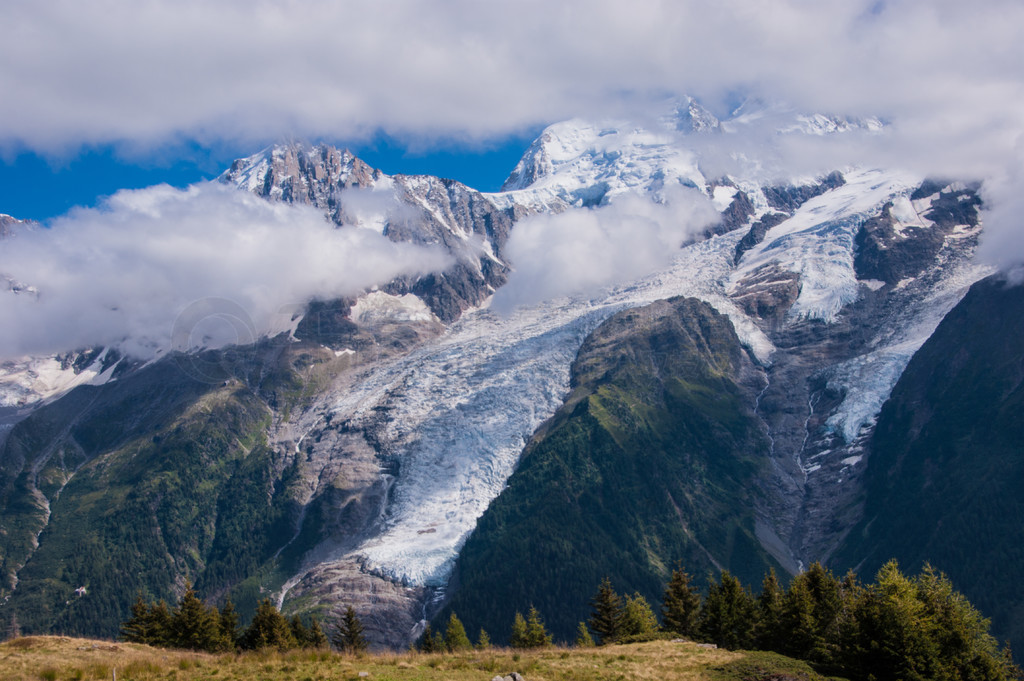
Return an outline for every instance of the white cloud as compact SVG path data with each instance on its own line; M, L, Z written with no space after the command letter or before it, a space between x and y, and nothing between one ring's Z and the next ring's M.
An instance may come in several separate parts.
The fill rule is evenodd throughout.
M667 192L666 201L658 203L637 194L620 195L610 204L595 208L575 208L559 214L543 214L521 220L511 234L504 252L515 268L507 284L496 292L490 308L504 314L519 305L526 305L557 297L593 294L608 286L628 283L667 265L686 239L720 217L710 201L697 190L680 187Z
M1024 48L1016 30L1024 23L1024 7L1012 0L966 3L950 0L820 0L690 2L566 0L555 5L539 0L476 1L370 0L283 2L156 0L142 3L119 0L30 2L13 0L0 9L6 39L0 44L3 140L35 147L114 141L168 141L180 136L258 138L286 133L346 137L379 129L419 135L490 136L575 115L598 116L623 105L624 97L689 92L711 100L744 87L812 109L932 120L953 130L978 124L978 112L991 119L995 108L1015 119L1013 105L1020 102Z
M55 221L50 228L22 232L0 244L0 272L16 281L38 287L38 295L6 293L0 297L0 357L47 353L100 344L117 344L144 358L159 348L170 348L176 319L185 310L191 315L208 308L209 321L189 331L196 335L187 343L213 346L278 329L294 309L315 297L329 298L352 294L400 275L422 274L449 266L451 258L440 249L393 242L369 230L350 228L337 229L316 209L266 201L248 193L211 182L180 190L163 185L140 190L117 192L101 209L79 209Z
M311 138L352 139L382 131L420 145L439 140L484 140L575 116L637 118L668 94L692 93L721 113L737 93L757 95L808 111L880 117L892 124L885 137L856 143L815 140L811 145L767 140L779 168L866 163L897 165L924 173L980 179L1004 186L1020 160L1024 126L1024 46L1024 3L1014 0L776 0L772 2L621 0L448 0L309 0L305 1L99 0L11 0L0 4L0 23L6 30L0 45L0 152L23 148L56 153L109 142L136 153L192 139L208 144L254 144L290 134ZM1018 230L994 204L988 231ZM1024 178L1011 191L990 193L990 198L1024 194Z

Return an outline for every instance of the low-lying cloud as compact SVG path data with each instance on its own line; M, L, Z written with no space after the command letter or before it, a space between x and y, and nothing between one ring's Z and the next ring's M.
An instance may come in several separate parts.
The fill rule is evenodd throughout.
M373 231L351 227L337 229L316 209L266 201L248 193L214 183L204 183L182 190L161 186L116 193L100 209L77 209L46 228L23 231L0 243L0 273L21 284L35 287L37 292L3 292L0 296L0 357L43 354L112 343L143 359L171 346L176 320L183 312L194 316L204 300L222 301L209 309L224 322L243 315L245 329L222 323L196 326L188 345L216 345L245 340L249 327L257 336L286 327L292 314L310 299L352 295L400 275L415 275L443 269L450 264L450 256L441 249L393 242Z
M506 313L518 306L531 304L563 296L577 296L593 294L606 287L628 283L668 265L686 240L720 217L709 200L697 190L679 187L666 192L665 201L658 203L637 194L623 194L610 204L594 208L574 208L559 214L543 214L518 222L503 252L513 262L514 270L507 284L496 292L490 308L499 313Z

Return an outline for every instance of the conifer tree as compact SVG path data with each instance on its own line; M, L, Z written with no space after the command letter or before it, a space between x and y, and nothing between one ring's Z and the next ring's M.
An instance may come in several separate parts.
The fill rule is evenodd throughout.
M219 612L201 602L190 583L186 582L186 589L178 606L173 613L171 619L171 637L173 647L191 650L199 650L213 652L223 649L225 645L221 632Z
M239 616L233 605L232 601L228 598L219 613L219 624L221 636L227 644L226 649L232 649L236 647L239 637Z
M758 623L754 633L755 644L759 649L777 651L781 649L785 636L781 626L782 609L784 594L773 567L765 576L762 582L761 592L757 599Z
M510 647L518 649L522 649L530 647L526 620L518 610L515 614L512 626L510 638Z
M485 630L481 628L478 636L478 640L475 646L476 650L488 650L491 646L491 642L489 636Z
M658 630L658 623L651 607L645 598L640 593L635 593L631 596L627 596L621 614L619 626L619 637L624 639L628 637L636 638L646 636Z
M731 650L750 647L753 640L753 630L756 623L756 609L753 599L739 581L727 571L723 571L718 584L709 579L709 592L701 612L699 630L702 638L719 646Z
M443 635L440 630L438 630L433 632L432 637L432 647L434 652L445 652L446 648Z
M326 635L322 629L318 619L312 618L311 624L308 631L308 643L307 647L317 649L327 648L328 644L328 640Z
M592 613L589 623L590 629L599 636L599 644L603 645L614 642L619 636L623 604L622 599L613 589L609 578L605 577L599 586L597 594L591 599Z
M309 631L302 621L300 616L296 614L289 621L290 630L299 647L307 647L309 642Z
M426 626L422 635L420 646L420 651L424 653L430 653L439 652L435 645L434 631L429 623Z
M143 600L142 593L138 592L136 599L131 608L132 616L121 625L120 635L125 641L151 645L155 645L151 623L150 608Z
M551 645L552 641L552 636L548 633L542 620L539 612L532 604L527 617L527 629L526 633L527 647L533 648L538 647L545 647Z
M162 598L150 606L149 611L149 629L151 636L150 645L166 647L171 647L174 645L172 631L172 614L170 608Z
M296 647L297 643L294 638L289 622L268 599L264 599L259 605L251 623L242 636L240 642L240 647L250 650L257 650L265 648L276 648L280 650L285 650Z
M448 619L444 641L446 649L450 652L455 652L472 649L472 645L465 630L464 625L453 611Z
M574 644L578 648L587 648L596 646L594 640L585 622L580 621L578 626L576 638Z
M690 576L678 566L673 572L663 598L662 610L662 629L667 632L672 632L691 639L695 636L701 604L701 599L698 591L691 586Z
M819 663L831 663L835 661L838 649L839 617L842 607L840 584L831 572L816 562L805 572L794 577L784 598L781 614L781 629L787 633L779 651L791 656Z
M332 641L337 648L345 652L356 653L362 652L368 647L363 632L363 627L353 607L348 605Z

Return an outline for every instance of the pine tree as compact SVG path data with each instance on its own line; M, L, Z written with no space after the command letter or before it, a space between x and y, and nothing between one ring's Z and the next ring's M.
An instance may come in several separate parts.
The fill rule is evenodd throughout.
M763 578L761 592L757 599L758 617L758 625L754 633L755 646L763 650L780 651L786 635L781 626L781 621L784 593L773 568Z
M352 606L347 606L344 616L339 624L335 635L332 641L337 648L345 652L358 653L366 650L368 644L363 633L363 627Z
M317 649L327 648L328 644L328 639L322 629L318 619L312 618L311 624L308 631L308 646L306 647Z
M288 621L268 599L264 599L259 605L251 623L242 636L240 642L240 647L250 650L257 650L265 648L276 648L280 650L286 650L297 646Z
M485 630L481 628L478 636L478 640L475 646L476 650L488 650L491 646L491 642L489 636Z
M120 635L125 641L129 642L153 645L153 634L151 626L150 608L143 600L142 593L138 592L136 599L131 608L132 616L121 625Z
M619 638L624 639L629 638L633 639L647 636L658 630L658 623L651 607L645 598L640 593L635 593L631 596L626 597L620 618L619 631Z
M510 647L518 649L522 649L530 647L526 621L523 617L521 613L516 611L512 626L510 640Z
M220 611L219 619L220 633L226 644L226 649L234 649L237 645L239 637L239 617L229 597Z
M678 566L673 572L664 594L662 608L662 629L692 639L696 634L698 620L701 604L701 598L698 592L691 585L690 576Z
M710 579L708 595L701 612L699 630L702 638L719 646L731 650L750 647L753 640L753 631L756 624L756 609L753 599L740 582L727 571L722 571L719 584Z
M576 639L574 645L578 648L585 648L594 647L595 643L585 622L580 621L578 626Z
M527 617L527 629L526 633L527 641L527 647L533 648L550 646L552 642L552 636L547 632L539 612L532 604Z
M149 620L148 627L149 634L151 639L149 645L165 647L173 647L172 620L172 614L170 609L166 602L162 599L150 606L148 617Z
M591 599L592 615L589 621L589 628L599 636L599 644L603 645L614 642L619 637L619 633L623 603L621 598L613 589L609 578L605 577L599 586L598 593Z
M429 653L440 652L435 645L434 632L429 623L425 626L420 645L420 651L424 653Z
M455 613L452 612L448 621L444 640L446 649L450 652L455 652L472 649L472 645L465 630L464 626Z
M816 562L805 572L794 577L784 598L781 614L781 629L787 633L779 651L794 657L820 663L831 663L835 661L838 650L839 620L842 604L839 582L831 572Z
M308 647L309 641L309 632L299 615L295 614L289 621L289 627L296 642L299 647Z
M221 635L220 617L218 612L201 601L190 584L186 581L186 589L178 606L173 613L171 619L171 634L173 647L191 650L199 650L213 652L220 650L224 647L224 640Z

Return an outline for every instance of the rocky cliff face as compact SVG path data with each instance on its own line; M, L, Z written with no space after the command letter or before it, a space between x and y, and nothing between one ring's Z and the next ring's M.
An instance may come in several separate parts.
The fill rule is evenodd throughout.
M444 245L457 264L442 273L388 285L348 300L313 302L286 335L215 353L179 355L117 375L101 362L91 379L46 407L24 407L0 454L4 532L0 536L7 601L0 608L40 631L63 625L74 613L97 612L93 632L112 633L138 588L173 601L188 577L212 600L229 593L242 610L269 596L290 612L330 613L352 603L377 644L403 647L449 599L493 599L468 562L450 582L464 545L483 557L498 549L471 533L505 487L541 505L529 476L549 437L592 436L603 445L575 478L577 511L601 496L597 484L627 471L635 483L629 498L644 499L647 481L657 485L657 527L640 533L637 518L622 519L621 590L634 576L651 596L675 559L752 575L769 564L794 572L809 561L829 559L864 515L863 492L877 414L913 354L972 283L987 273L970 260L980 232L973 189L867 168L766 188L746 177L706 178L691 139L727 135L744 124L742 113L716 124L688 102L648 130L626 123L565 122L548 128L524 157L503 193L482 194L455 182L423 176L384 175L337 148L287 145L235 162L221 180L271 200L313 204L341 229L373 229L394 240ZM506 249L515 221L533 213L557 214L612 206L627 195L662 202L681 186L704 195L723 218L673 253L661 270L597 293L550 300L497 316L484 303L509 275ZM871 125L819 117L787 118L785 134L837 134ZM593 553L591 530L560 537L561 546L576 558ZM112 561L126 545L141 568L115 583ZM109 607L69 599L83 583L93 584ZM718 535L707 508L726 512L730 530ZM695 489L686 485L713 469L717 484ZM530 513L515 517L520 536L531 537ZM649 463L637 455L648 447L662 453ZM721 458L694 454L705 444Z
M487 197L455 181L426 176L389 176L372 168L348 152L325 145L310 147L300 144L274 147L254 156L235 161L220 179L271 200L312 205L322 210L336 225L375 229L395 241L407 241L423 244L441 244L456 258L456 264L447 271L412 281L397 280L385 289L396 295L411 293L420 297L443 322L453 322L463 311L482 302L507 280L508 266L503 259L503 248L518 212L515 206L499 209Z

